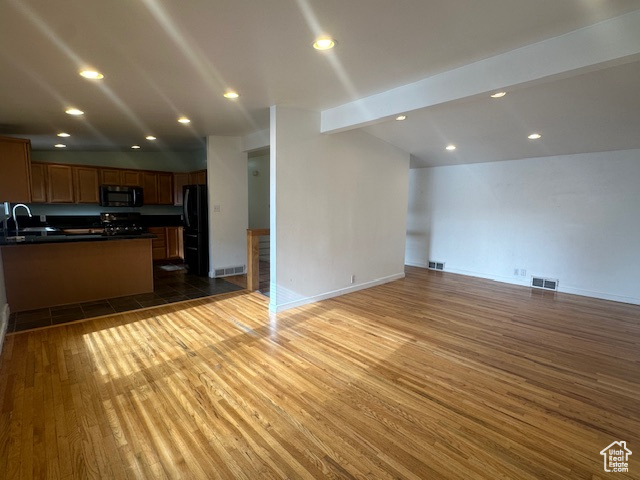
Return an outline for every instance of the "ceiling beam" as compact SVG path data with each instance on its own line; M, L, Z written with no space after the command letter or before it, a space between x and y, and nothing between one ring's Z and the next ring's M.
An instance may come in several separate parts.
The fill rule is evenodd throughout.
M502 90L511 90L560 78L564 78L640 59L640 9L636 11L508 52L423 79L419 81L347 103L321 112L321 133L334 133L361 127L388 120L411 111Z

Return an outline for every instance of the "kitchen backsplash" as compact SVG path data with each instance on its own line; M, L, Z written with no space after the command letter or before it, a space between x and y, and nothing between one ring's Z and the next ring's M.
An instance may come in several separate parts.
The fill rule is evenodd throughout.
M124 211L131 212L139 212L143 215L182 215L182 207L169 205L150 205L137 208L119 207L102 207L98 205L90 204L85 205L77 204L63 205L65 204L29 204L31 211L34 216L45 215L62 215L66 216L93 215L98 215L102 212L120 212ZM23 210L20 214L24 213Z
M19 224L21 229L27 227L35 227L44 225L61 228L81 228L102 227L99 215L47 215L44 223L41 220L39 214L35 214L32 218L25 216L19 216ZM143 227L166 226L178 226L182 225L182 219L181 215L161 214L144 214L141 218L141 223ZM9 233L13 227L13 221L9 220Z

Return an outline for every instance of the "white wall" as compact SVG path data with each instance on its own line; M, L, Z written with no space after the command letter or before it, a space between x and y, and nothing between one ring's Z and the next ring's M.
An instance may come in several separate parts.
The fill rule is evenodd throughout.
M208 136L207 141L207 156L209 212L210 272L211 277L216 269L246 265L246 230L248 226L248 201L247 156L242 150L241 137ZM218 205L220 211L215 211Z
M630 150L521 160L412 170L410 174L409 205L406 258L406 264L425 266L429 259L446 262L445 270L517 284L529 285L531 275L559 279L559 291L632 303L640 302L640 150ZM514 275L515 268L526 270L526 276Z
M268 154L248 158L248 190L249 214L248 221L249 228L269 228L270 216L269 211L270 169L270 156Z
M409 154L363 132L357 131L325 135L320 133L320 112L275 106L271 108L271 311L278 311L403 277L408 186ZM355 282L351 284L351 275L355 275Z

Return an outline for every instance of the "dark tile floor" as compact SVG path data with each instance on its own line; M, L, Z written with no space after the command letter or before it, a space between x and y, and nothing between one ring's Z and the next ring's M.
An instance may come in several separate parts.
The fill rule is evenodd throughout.
M8 327L8 333L65 323L77 320L134 310L138 309L235 291L242 290L243 287L221 279L214 279L187 274L180 264L155 264L154 269L154 292L150 293L97 301L28 311L11 314ZM178 268L175 270L166 270L162 268Z

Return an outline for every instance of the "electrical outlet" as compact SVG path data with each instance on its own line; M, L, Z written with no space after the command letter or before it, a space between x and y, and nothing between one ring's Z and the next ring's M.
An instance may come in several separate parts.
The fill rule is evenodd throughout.
M521 269L520 273L522 277L526 276L526 269Z
M519 270L520 269L516 268L514 270L514 276L518 276L519 274Z
M350 279L350 283L353 284L355 283L355 275L351 275Z
M214 205L214 209L212 210L215 212L219 212L217 213L221 212L221 206L219 205Z
M40 215L39 218L41 223L45 223L46 221L46 215Z

